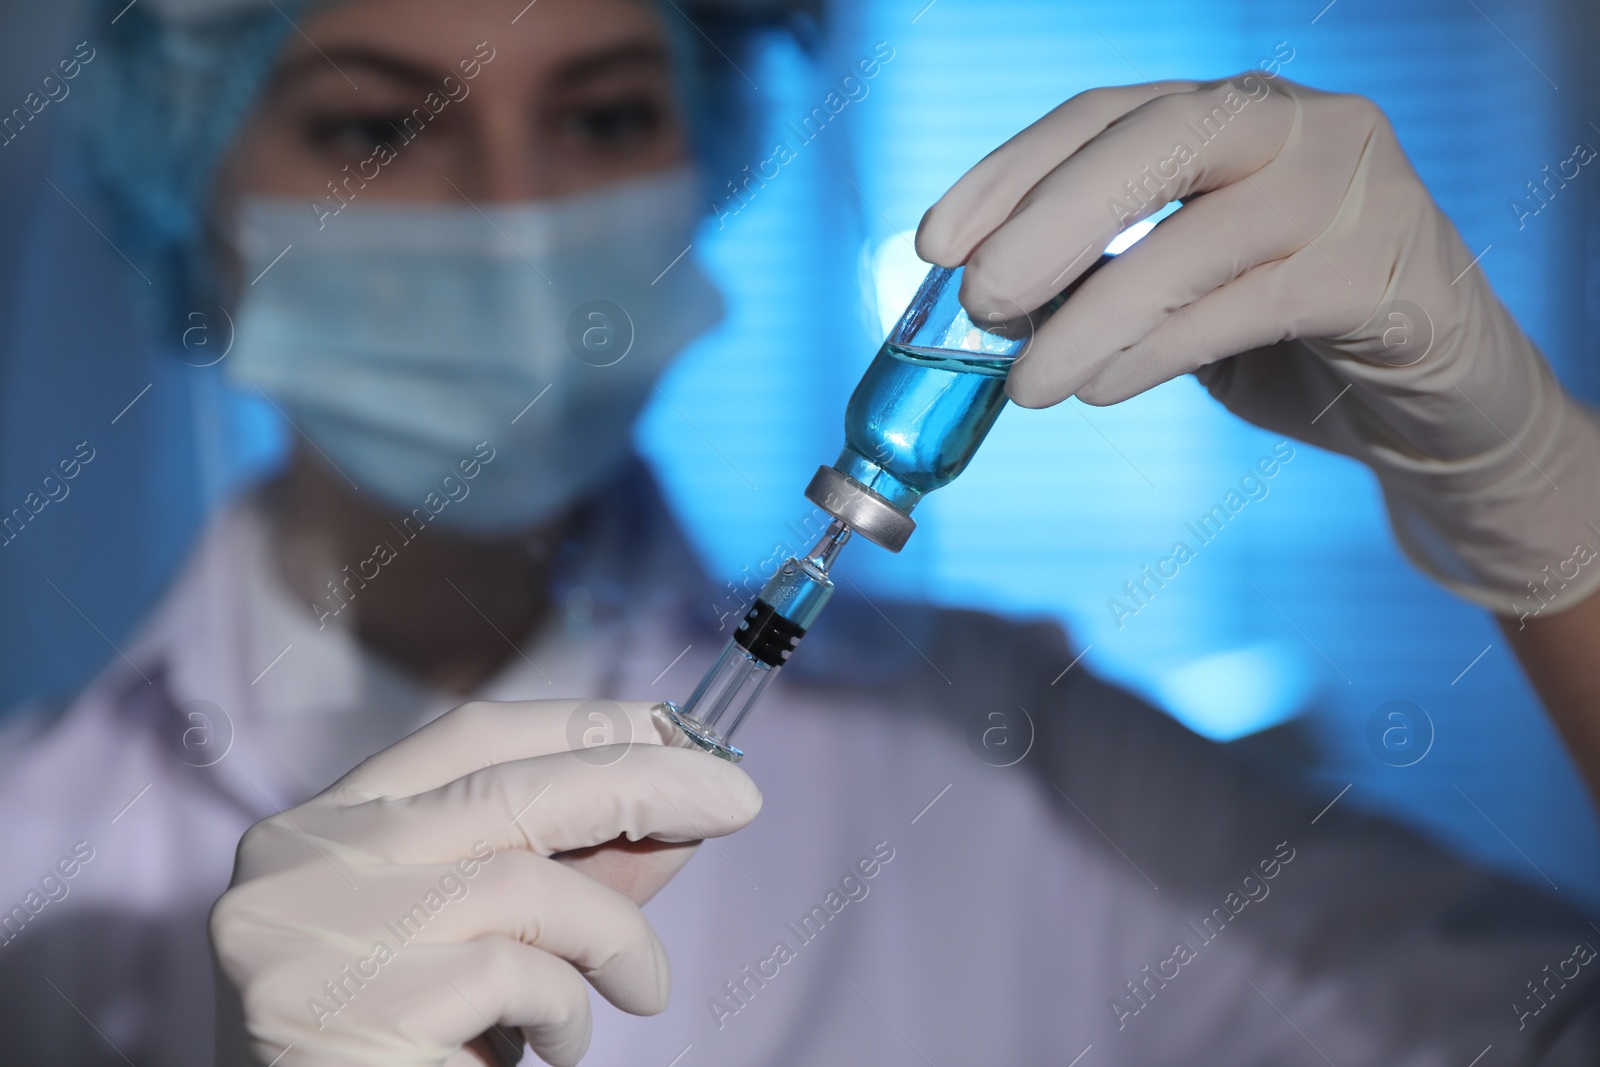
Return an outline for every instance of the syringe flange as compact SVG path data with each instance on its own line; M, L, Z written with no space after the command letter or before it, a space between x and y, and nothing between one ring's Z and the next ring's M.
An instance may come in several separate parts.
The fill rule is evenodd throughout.
M679 729L693 746L733 763L741 762L744 755L742 750L732 745L694 719L684 714L683 710L675 702L665 701L654 709L655 714L664 716Z

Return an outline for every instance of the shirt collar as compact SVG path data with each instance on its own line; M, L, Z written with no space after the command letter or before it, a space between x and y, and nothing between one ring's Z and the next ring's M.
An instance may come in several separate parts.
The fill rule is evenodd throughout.
M281 786L286 798L320 788L361 759L462 701L462 697L433 689L361 646L349 623L354 613L324 618L292 594L278 572L262 492L241 496L215 516L170 591L130 649L130 658L147 674L163 673L174 708L201 700L222 708L248 757L234 761ZM517 648L517 653L476 695L491 699L604 696L623 687L622 675L633 667L626 649L641 628L687 634L686 643L717 632L705 624L714 603L709 584L642 463L636 461L586 507L558 558L552 588L558 610Z

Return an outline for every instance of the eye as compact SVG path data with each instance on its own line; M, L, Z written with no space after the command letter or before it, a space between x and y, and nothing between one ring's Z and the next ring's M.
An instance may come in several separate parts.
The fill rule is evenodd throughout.
M381 144L388 144L404 136L401 132L402 124L408 116L398 113L394 114L343 115L314 118L307 123L305 136L307 141L314 149L325 154L342 157L369 154Z
M565 124L571 133L603 149L621 148L647 140L657 134L665 124L665 110L657 100L638 97L582 105L574 109Z

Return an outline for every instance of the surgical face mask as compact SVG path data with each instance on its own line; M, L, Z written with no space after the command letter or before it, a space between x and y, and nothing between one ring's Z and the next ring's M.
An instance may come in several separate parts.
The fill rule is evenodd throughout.
M692 171L681 169L574 197L515 205L351 203L336 214L313 211L305 200L245 199L236 233L244 295L234 350L225 367L233 383L263 392L336 471L333 476L399 513L462 531L490 534L517 530L556 515L606 479L631 452L631 427L670 358L720 318L721 300L688 251L698 216L698 185Z

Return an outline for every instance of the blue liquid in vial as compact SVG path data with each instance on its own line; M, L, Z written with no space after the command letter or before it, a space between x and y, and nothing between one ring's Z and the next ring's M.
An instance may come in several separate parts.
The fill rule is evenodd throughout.
M1004 379L1015 357L886 344L879 351L849 400L846 413L846 445L835 468L878 493L903 511L910 512L923 495L948 484L962 473L1005 405Z

